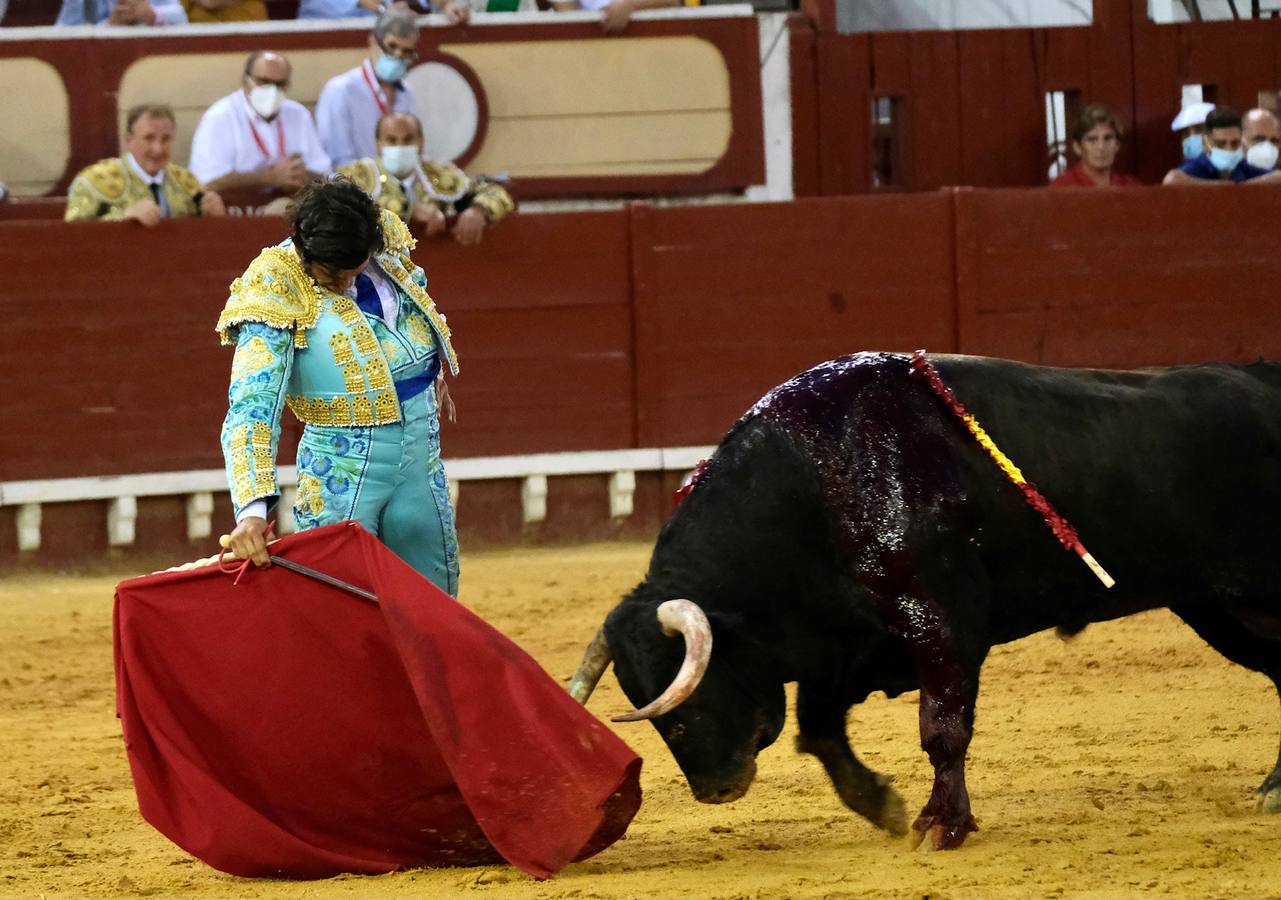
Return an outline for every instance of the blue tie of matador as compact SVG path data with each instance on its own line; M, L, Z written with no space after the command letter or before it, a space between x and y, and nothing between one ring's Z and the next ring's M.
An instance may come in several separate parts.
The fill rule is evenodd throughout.
M356 302L360 309L370 315L381 318L383 314L383 307L377 291L371 278L363 273L357 276L355 283L357 293Z

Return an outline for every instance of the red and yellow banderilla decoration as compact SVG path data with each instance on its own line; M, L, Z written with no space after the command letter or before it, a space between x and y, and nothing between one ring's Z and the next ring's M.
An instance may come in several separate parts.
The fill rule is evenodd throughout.
M911 360L911 369L924 377L933 391L963 424L1011 482L1019 489L1027 503L1041 515L1046 524L1065 548L1076 553L1107 588L1114 586L1115 581L1084 547L1073 527L1024 476L1020 470L999 448L978 422L943 381L937 371L927 359L925 350L916 350Z

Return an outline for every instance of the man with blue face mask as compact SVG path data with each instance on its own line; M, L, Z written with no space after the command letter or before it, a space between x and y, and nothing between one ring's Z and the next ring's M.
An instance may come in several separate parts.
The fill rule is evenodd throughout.
M1215 104L1206 102L1196 102L1183 107L1172 122L1171 129L1179 139L1183 161L1194 159L1200 156L1203 150L1201 137L1205 130L1205 118L1214 108Z
M1194 159L1188 160L1168 173L1162 183L1168 185L1234 183L1259 180L1274 181L1281 178L1281 172L1271 172L1248 163L1245 156L1241 115L1228 107L1218 106L1206 116L1205 132L1202 136L1202 154Z
M403 80L410 66L418 60L419 31L415 15L404 8L392 7L380 14L370 35L368 56L359 66L329 80L322 91L315 110L320 139L335 168L375 155L375 133L378 121L391 112L414 113L416 100Z

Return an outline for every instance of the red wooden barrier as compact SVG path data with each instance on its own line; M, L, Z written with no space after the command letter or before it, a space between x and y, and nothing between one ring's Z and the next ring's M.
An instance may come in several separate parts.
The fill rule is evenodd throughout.
M633 242L637 328L638 433L641 446L673 446L714 442L765 390L823 359L867 348L955 350L950 198L941 194L846 198L732 207L636 208Z
M1119 368L1210 360L1249 362L1261 357L1281 359L1281 295L1277 293L1278 253L1273 228L1259 226L1281 218L1281 190L1258 186L1231 188L1156 188L1108 191L956 191L959 346L962 352L1006 357L1046 364Z
M634 368L627 212L619 211L512 217L500 225L476 251L443 240L421 241L414 256L428 272L429 287L456 334L463 372L454 389L460 420L443 433L448 456L465 456L634 447Z
M0 382L9 387L0 403L0 456L0 480L216 468L222 466L217 434L226 408L226 387L231 357L212 331L229 285L261 248L288 234L283 219L173 221L151 230L131 224L66 224L58 222L0 222L0 315L9 323L0 333ZM633 445L632 348L626 213L622 211L511 218L476 251L443 241L423 242L415 255L429 271L429 287L456 332L464 373L454 388L460 420L443 435L449 456L463 456L629 446ZM288 459L293 443L286 439L281 456Z
M444 430L447 457L713 443L764 390L823 358L863 349L961 351L1063 365L1126 366L1281 356L1281 300L1274 291L1280 268L1269 224L1281 216L1281 192L1271 186L1101 191L974 190L733 205L514 216L471 250L447 241L423 241L415 255L429 272L430 288L456 332L464 373L455 385L460 421ZM159 227L0 221L0 313L7 325L0 332L0 481L133 472L216 468L230 356L212 330L228 284L260 249L285 234L281 219L171 221Z

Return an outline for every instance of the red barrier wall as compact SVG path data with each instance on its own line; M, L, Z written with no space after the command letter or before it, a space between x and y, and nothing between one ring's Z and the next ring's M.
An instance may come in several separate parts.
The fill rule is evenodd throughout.
M633 233L637 333L638 429L640 446L677 446L712 441L768 388L823 360L861 348L910 349L925 345L942 352L955 350L951 200L947 194L909 197L858 197L732 207L636 208Z
M449 455L466 456L630 447L635 443L635 383L628 213L619 211L512 217L491 234L477 251L464 250L451 242L423 241L414 255L429 273L429 289L448 317L457 338L463 373L453 393L459 407L459 422L448 430Z
M1248 187L1106 191L976 190L751 204L514 216L475 249L424 240L415 255L429 271L430 287L457 334L464 372L454 386L460 422L445 429L446 457L712 443L764 390L823 358L864 349L927 349L999 355L1049 364L1124 366L1281 356L1281 302L1274 291L1280 269L1268 223L1281 215L1281 190ZM212 331L227 285L259 250L285 233L281 219L171 221L159 227L0 221L0 375L0 481L128 472L218 468L218 438L230 357Z
M230 356L212 331L229 285L263 246L275 243L288 234L283 219L176 220L151 231L131 224L66 224L59 222L0 222L0 270L10 273L0 288L0 315L10 324L0 332L0 380L9 388L0 404L0 420L22 425L0 429L0 481L221 467L218 432L225 409ZM415 254L430 273L429 286L455 330L465 375L454 386L460 421L446 432L450 456L464 456L632 446L634 442L632 333L627 213L622 211L511 218L475 252L444 242L424 242ZM287 438L281 456L293 452Z
M1277 289L1281 272L1274 230L1265 225L1281 218L1281 190L1259 186L1228 190L1205 188L1092 191L961 190L956 193L959 346L966 352L1054 365L1129 367L1210 360L1251 361L1260 357L1281 358L1281 297Z

